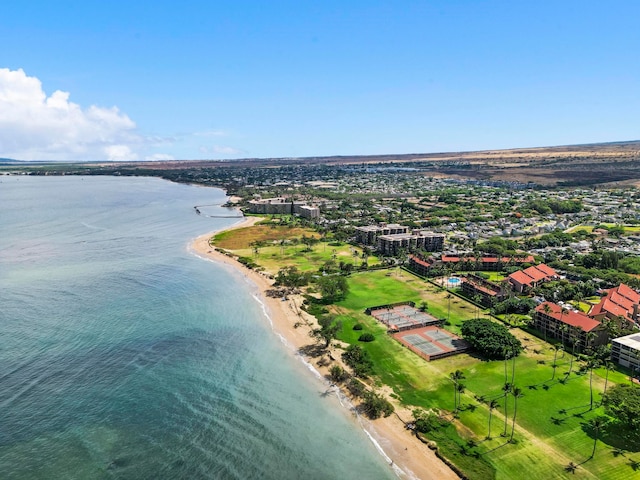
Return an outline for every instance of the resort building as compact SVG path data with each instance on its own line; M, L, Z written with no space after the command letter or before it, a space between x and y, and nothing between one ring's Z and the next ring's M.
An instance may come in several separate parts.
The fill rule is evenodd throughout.
M373 225L357 227L355 229L355 233L356 241L363 245L377 245L378 237L382 235L388 235L405 234L409 233L409 227L397 224L382 224L380 225Z
M430 269L434 266L434 259L430 256L427 260L416 255L410 255L409 258L408 269L420 276L425 277L429 276Z
M534 327L550 337L558 339L565 343L572 344L577 341L577 345L582 349L586 346L598 346L607 343L608 337L605 327L598 321L581 312L565 308L557 304L550 302L544 302L535 308L534 323Z
M554 269L544 264L541 264L536 266L532 266L523 270L514 272L508 276L508 280L514 291L521 293L525 293L537 287L541 283L557 278L558 276Z
M507 296L502 285L492 282L477 275L469 274L462 280L462 292L469 298L474 299L479 296L479 301L484 307L489 307L503 300Z
M411 233L383 235L379 236L377 242L377 250L383 255L395 256L402 250L408 252L418 250L422 250L431 252L443 250L444 244L444 234L433 233L424 231L415 230Z
M254 200L249 201L249 212L256 214L296 214L302 217L311 219L320 217L320 211L318 207L308 205L304 202L296 201L283 197L275 197L273 198Z
M479 258L462 256L451 256L443 255L440 260L443 266L448 267L452 270L483 271L501 271L505 266L522 265L528 263L535 263L534 257L530 255L519 257L498 257L484 256Z
M625 284L620 284L619 286L608 290L599 303L593 306L590 311L589 315L599 321L603 321L605 318L615 321L619 323L628 322L638 323L640 314L640 295Z
M640 371L640 333L635 333L633 334L618 338L612 340L612 344L611 357L612 361L620 365L631 369L637 372Z

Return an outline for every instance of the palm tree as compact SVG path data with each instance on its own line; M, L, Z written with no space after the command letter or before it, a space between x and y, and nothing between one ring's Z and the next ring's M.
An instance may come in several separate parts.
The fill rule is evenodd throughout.
M523 396L521 388L515 387L512 390L512 394L514 398L514 412L512 424L511 436L508 442L512 442L514 434L516 417L517 413L517 400Z
M489 409L489 410L488 433L486 438L489 440L491 439L491 427L492 415L492 411L499 406L499 404L497 400L494 399L490 401L488 405Z
M464 384L460 383L459 382L456 386L456 388L458 395L458 409L460 408L461 402L461 394L464 393L465 389L466 388Z
M563 347L559 345L554 345L554 347L553 347L555 351L554 353L554 357L552 366L553 370L552 381L555 377L557 365L556 361L557 359L557 355L559 350L563 349Z
M461 370L457 370L454 372L450 373L449 377L453 381L454 385L454 412L458 412L458 388L459 382L465 378L464 374Z
M478 319L480 316L480 302L482 298L481 295L477 294L473 296L473 300L476 306L476 318Z
M566 335L568 334L569 330L569 325L568 325L564 323L559 326L559 330L561 338L562 347L563 351L563 355L564 357Z
M504 358L504 383L506 384L508 383L507 362L510 357L511 350L506 347L503 348Z
M576 469L577 471L578 466L576 463L572 462L571 462L566 466L565 467L565 471L567 471L569 473L575 473Z
M613 370L614 366L612 362L606 361L604 365L605 367L606 372L604 388L603 393L603 397L607 390L609 371ZM602 400L601 403L602 405Z
M593 369L599 365L599 364L598 360L594 358L590 358L587 363L587 367L589 368L590 376L589 375L590 395L590 410L594 409L593 408L593 388L592 381L593 373Z
M446 297L448 301L448 306L447 321L451 320L450 319L450 310L452 294L451 293L447 293Z
M542 310L546 316L551 316L549 315L553 312L549 304L545 303ZM544 324L544 339L546 343L547 341L547 331L548 319L545 319Z
M597 443L599 434L599 430L605 425L605 419L601 416L593 418L590 422L590 426L594 429L594 442L592 452L589 458L590 460L594 457L596 450Z
M511 384L509 383L505 383L502 388L502 389L504 393L504 417L505 415L504 429L503 436L507 437L506 436L507 434L508 420L507 416L508 406L508 394L510 393L511 389Z
M572 370L573 363L575 356L575 350L580 341L578 335L578 327L573 327L571 328L572 332L572 336L571 334L572 342L572 355L570 361L570 368L568 374L569 375L571 374Z

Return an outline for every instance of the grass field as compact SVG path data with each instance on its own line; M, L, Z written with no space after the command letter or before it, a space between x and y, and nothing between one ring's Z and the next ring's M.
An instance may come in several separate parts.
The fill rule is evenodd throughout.
M377 340L364 346L373 358L380 381L392 387L397 397L403 404L451 411L453 407L453 385L448 378L449 373L459 369L465 373L466 393L462 396L465 407L456 423L460 435L477 443L476 451L493 465L498 479L520 478L524 470L531 479L564 478L600 478L605 479L632 478L636 474L630 464L630 459L613 455L615 445L610 439L608 445L598 439L595 458L581 465L573 475L563 469L571 462L579 464L588 458L593 447L594 440L584 428L588 420L602 413L597 407L590 411L589 374L578 374L580 362L574 361L574 371L563 385L560 381L569 369L570 353L559 354L555 376L552 369L553 350L541 340L516 328L511 331L527 345L527 351L515 360L515 384L521 388L524 395L519 401L515 432L516 444L510 444L500 435L504 428L503 386L505 382L505 364L501 361L484 361L465 354L429 362L424 361L384 333L385 328L364 312L365 307L404 300L426 301L430 312L438 317L445 316L451 300L451 330L456 331L459 324L475 314L475 307L458 298L448 299L445 292L401 270L391 272L379 271L354 274L349 279L350 295L335 307L343 323L340 339L353 344L362 332L353 330L353 325L360 322ZM501 406L493 412L492 439L486 440L489 412L486 401L497 399ZM604 385L604 370L594 372L594 398L597 402ZM507 433L510 434L514 399L509 395ZM608 383L628 381L624 375L612 372ZM507 362L507 375L510 382L514 364Z
M595 370L593 377L595 408L590 409L589 373L579 373L580 363L575 360L573 371L565 383L560 382L569 368L570 356L568 352L558 354L556 373L553 369L554 352L549 344L517 328L511 330L526 346L526 351L513 362L486 361L467 353L430 362L426 362L386 334L386 328L364 312L367 307L410 300L420 305L425 301L430 314L448 320L448 329L459 334L462 321L487 314L470 303L399 268L354 273L348 277L349 293L344 300L331 307L343 324L338 339L350 343L358 343L358 337L366 331L375 335L375 341L360 345L368 351L374 362L376 385L389 385L400 403L410 408L437 409L453 421L453 386L448 374L461 369L465 376L462 403L464 407L454 422L455 428L441 432L442 438L438 440L441 450L472 478L509 480L526 476L528 480L556 478L603 479L640 478L640 473L633 469L633 461L640 460L640 447L625 445L626 455L615 455L615 437L597 441L595 457L587 462L595 441L585 423L602 412L597 405L604 387L604 370ZM348 245L331 246L322 243L303 253L304 245L281 245L281 240L312 234L305 230L281 231L268 226L252 232L230 231L216 240L215 246L239 247L233 253L249 256L273 274L284 265L295 265L302 270L312 271L329 259L362 262L361 251ZM505 367L508 382L514 381L524 394L518 401L514 443L507 443L507 438L500 436L505 427L503 386L505 382ZM487 440L489 412L487 402L493 399L499 401L499 407L493 411L492 439ZM514 399L508 396L506 429L511 434ZM621 372L610 372L609 383L629 381ZM255 250L250 245L258 237L274 244ZM579 465L574 474L564 470L570 461ZM352 330L356 323L363 324L363 330ZM379 259L369 256L369 265ZM510 377L515 370L515 381Z
M220 233L214 237L213 244L217 247L229 250L240 256L249 257L265 269L268 273L276 274L279 269L285 266L295 266L302 271L313 271L326 262L332 260L338 264L342 262L351 264L355 270L360 267L363 261L363 249L344 243L322 241L312 246L308 246L300 243L303 236L309 238L315 234L312 230L300 228L280 227L258 225L251 227L243 228ZM381 263L377 256L371 255L366 258L368 266L376 266ZM256 247L254 242L261 242L263 246ZM315 236L319 238L317 232Z
M578 225L571 227L564 232L568 233L574 233L578 231L584 231L590 233L595 229L595 226L583 225ZM640 232L640 225L622 225L624 228L624 234L634 234ZM608 226L609 228L617 225L613 223L601 223L600 225Z

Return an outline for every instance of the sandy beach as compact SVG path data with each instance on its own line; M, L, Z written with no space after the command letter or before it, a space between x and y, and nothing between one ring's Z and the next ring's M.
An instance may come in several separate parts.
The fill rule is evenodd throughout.
M362 418L362 425L384 452L390 466L400 478L427 480L437 480L458 479L457 475L426 446L422 443L408 430L400 419L410 420L411 413L400 408L396 403L396 413L389 417L371 421ZM248 269L231 257L212 248L209 244L209 240L217 231L197 237L190 246L191 250L198 255L234 269L255 285L271 319L274 331L283 337L296 354L302 347L315 343L308 333L316 320L299 308L302 301L302 296L289 296L287 300L268 297L265 293L274 282L261 273ZM308 362L325 378L328 374L328 366L318 365L319 358L307 358ZM241 222L232 226L227 230L251 226L262 218L248 217ZM340 349L336 350L331 347L329 354L333 359L340 360Z

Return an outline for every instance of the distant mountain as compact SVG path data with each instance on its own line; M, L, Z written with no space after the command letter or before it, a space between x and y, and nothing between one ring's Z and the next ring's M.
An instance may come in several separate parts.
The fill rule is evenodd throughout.
M7 158L0 158L0 164L11 164L20 163L24 163L23 161Z

